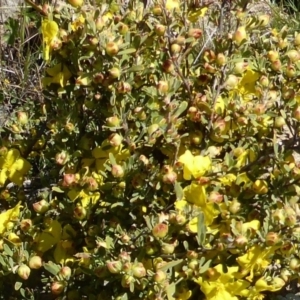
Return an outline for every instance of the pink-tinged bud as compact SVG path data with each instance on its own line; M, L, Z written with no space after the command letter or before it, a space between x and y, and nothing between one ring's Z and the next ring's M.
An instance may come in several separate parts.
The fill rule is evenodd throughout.
M22 264L24 265L19 266L19 269L18 267L17 273L21 279L22 278L23 280L27 280L29 277L31 272L30 268L26 265Z
M122 270L123 266L121 262L119 261L108 261L107 263L106 261L106 266L110 273L115 274L119 274Z
M74 210L74 217L79 220L82 220L86 218L87 214L87 212L85 208L79 205L80 206L77 206Z
M157 270L156 273L155 273L153 278L155 282L160 284L165 282L166 278L167 280L167 275L164 271L160 270Z
M95 178L91 177L87 177L86 179L85 177L84 184L85 188L89 191L93 191L98 190L99 186L98 187L98 183Z
M193 28L189 30L188 33L188 37L192 37L196 39L199 39L202 35L202 30L197 28Z
M125 94L130 93L132 89L131 85L127 82L124 82L122 81L118 83L116 89L119 94Z
M269 85L269 81L268 77L263 75L263 77L262 75L259 81L260 84L264 87L268 87Z
M272 232L268 232L265 238L265 242L267 246L270 246L277 245L281 240L278 234L279 233Z
M114 56L117 55L118 51L119 53L119 48L117 44L113 42L108 42L106 45L105 49L106 53L110 56Z
M292 63L296 62L300 59L300 55L298 51L293 49L294 50L289 50L286 54L291 62L294 62Z
M234 244L237 246L235 247L241 248L245 247L248 243L248 239L244 236L240 235L236 237L234 241Z
M169 90L169 86L167 81L161 81L163 80L159 81L157 85L157 89L160 94L167 94Z
M164 61L162 67L164 72L168 73L172 73L175 69L174 65L172 61L173 60L167 59L169 60Z
M163 176L162 181L167 184L174 184L176 182L177 178L177 175L172 169L170 170L165 174Z
M221 275L217 270L213 268L209 268L204 274L205 278L206 278L211 281L213 281L217 280L220 276Z
M298 106L294 109L293 113L293 117L298 121L300 121L300 106Z
M110 135L108 139L110 144L114 147L117 147L121 145L123 140L123 137L120 135L116 133L114 133Z
M267 54L267 58L272 62L277 61L279 58L279 53L276 51L270 50Z
M127 273L131 272L132 268L132 263L128 262L125 262L123 265L122 271L126 273Z
M216 61L217 65L222 66L226 64L227 60L226 56L222 53L218 53L220 54L217 54Z
M110 127L116 127L120 126L120 122L121 122L119 118L117 116L113 116L106 119L106 125Z
M68 160L69 160L69 156L67 152L66 151L62 151L62 152L56 154L55 160L57 164L61 165L65 165Z
M209 73L214 74L216 72L216 68L211 65L212 64L206 63L204 65L205 70Z
M166 26L159 24L157 24L154 28L154 32L159 36L164 36L164 35L166 31Z
M111 78L116 79L120 77L121 75L121 70L119 68L115 67L114 67L109 70L109 74Z
M62 267L59 273L63 278L67 280L70 279L72 272L71 268L67 266L63 266L65 267Z
M26 112L18 112L17 115L18 123L22 125L26 125L28 122L28 116Z
M47 210L48 212L49 207L49 203L44 199L40 200L40 201L33 204L33 208L36 213L42 214L46 212Z
M187 253L187 255L186 255L188 259L198 259L199 255L196 251L190 250L188 250Z
M51 286L51 293L55 295L59 295L60 294L64 291L65 287L66 286L64 282L60 281L61 282L53 282Z
M74 185L76 182L76 175L74 174L64 174L64 177L62 182L62 186L67 187Z
M276 61L272 61L271 65L271 69L274 71L280 71L282 67L281 61L279 60L274 60Z
M127 244L131 241L131 237L127 234L122 234L121 238L120 238L122 242L122 243Z
M113 176L113 177L117 178L121 178L123 177L125 173L123 167L120 165L113 165L112 168L111 172Z
M132 273L135 278L141 278L146 276L146 270L142 263L137 263L133 265L132 269Z
M31 269L37 269L41 268L43 264L42 262L42 258L39 256L32 256L29 260L28 264Z
M163 238L167 236L168 232L168 225L163 223L161 223L156 225L155 225L152 230L152 233L154 237L159 238Z
M124 263L129 262L131 261L131 257L129 253L124 251L122 251L119 255L118 257L121 261L122 262Z
M235 42L238 46L245 40L247 39L246 27L242 26L237 29L237 30L233 35L233 37L232 37Z
M20 227L23 232L28 232L32 227L32 220L30 219L23 219L20 223Z

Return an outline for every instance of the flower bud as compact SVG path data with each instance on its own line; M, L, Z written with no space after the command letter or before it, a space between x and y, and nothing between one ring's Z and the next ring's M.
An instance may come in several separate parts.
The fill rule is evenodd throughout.
M123 137L116 133L114 133L110 135L108 139L110 144L114 147L117 147L121 145L122 143Z
M68 160L69 160L69 156L67 152L66 151L62 151L62 152L56 154L55 160L57 164L61 165L65 165Z
M120 126L120 121L121 123L120 119L116 116L113 116L106 119L106 125L109 127L116 127Z
M216 59L216 61L217 65L222 66L226 64L227 60L226 56L222 53L218 53Z
M111 172L113 176L113 177L117 178L121 178L123 177L125 173L123 167L120 165L116 165L118 164L114 165L113 164L111 171Z
M244 236L240 235L236 237L234 241L234 243L238 248L242 248L248 244L248 239Z
M238 46L245 40L247 39L246 27L242 26L237 29L237 30L233 35L233 39Z
M71 276L72 272L71 268L67 266L65 266L61 268L60 273L60 274L64 279L69 280Z
M79 205L74 209L74 216L76 219L81 220L85 219L87 215L87 212L85 208Z
M22 278L23 280L27 280L29 278L31 270L30 269L27 265L21 264L23 265L19 266L19 269L18 267L17 273L21 279Z
M163 254L165 254L169 255L174 253L175 249L175 245L173 244L163 243L161 247L161 250Z
M17 117L19 124L24 125L28 123L28 116L26 112L18 112L17 115Z
M154 32L159 36L164 36L164 35L166 31L166 26L159 24L157 24L154 28Z
M274 125L276 128L281 128L286 124L285 119L281 116L279 116L275 118Z
M232 214L235 214L239 212L241 208L241 203L237 200L235 199L230 203L229 210Z
M118 274L122 271L122 267L123 267L121 262L119 261L110 261L106 262L107 269L108 269L110 273L114 274Z
M28 264L31 269L37 269L41 268L43 264L42 262L42 258L39 256L32 256L29 260Z
M106 53L110 56L114 56L117 55L118 51L119 53L119 48L117 44L113 42L108 42L105 47L105 49Z
M279 233L272 232L268 232L265 238L265 242L267 246L270 246L277 245L281 240L278 234Z
M297 75L297 71L295 67L293 65L289 64L286 68L285 73L288 78L292 78L296 76Z
M235 88L238 84L239 80L237 76L230 74L226 80L224 84L224 85L227 90L231 90Z
M168 59L164 61L162 67L164 72L168 73L172 73L175 69L174 65L172 61L173 60Z
M158 82L157 86L157 90L158 90L160 94L167 94L169 90L169 86L167 81L162 81L162 80Z
M121 283L122 287L127 288L131 286L129 285L135 281L135 278L133 276L126 274L122 276Z
M281 61L279 60L274 60L276 61L272 61L271 64L271 69L274 71L280 71L282 66Z
M293 63L298 61L300 59L300 55L298 51L293 49L291 50L289 50L286 54L291 62L293 62Z
M32 220L30 219L23 219L20 223L20 227L23 232L27 232L31 229L29 228L32 228Z
M152 230L152 233L154 237L159 238L163 238L167 236L168 232L168 225L163 223L161 223L156 225L155 225Z
M117 92L120 94L125 94L130 93L132 89L131 85L127 82L122 81L118 83L117 88Z
M59 282L53 282L51 285L51 290L52 294L57 295L61 294L64 291L65 287L65 283L61 281Z
M121 70L119 68L115 67L114 67L109 70L109 74L112 79L116 79L120 77L121 75Z
M270 50L267 54L267 58L272 62L277 61L279 58L279 53L276 51Z
M300 106L296 106L296 107L293 112L293 117L298 121L300 121Z
M33 204L33 208L36 213L42 214L46 212L47 210L48 212L49 207L49 203L44 199L42 199L42 200Z
M142 263L138 263L134 264L132 268L132 272L133 276L137 278L141 278L146 276L146 270Z
M294 39L294 45L296 46L300 46L300 33L297 33Z
M166 278L167 278L167 274L163 271L161 270L157 270L156 273L155 273L153 278L155 282L160 284L165 282Z
M199 39L202 35L202 30L198 28L191 28L188 32L188 37L192 37L196 39Z

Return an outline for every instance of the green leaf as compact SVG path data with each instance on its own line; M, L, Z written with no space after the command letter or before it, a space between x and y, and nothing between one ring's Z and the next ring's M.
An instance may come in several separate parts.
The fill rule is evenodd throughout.
M6 264L4 260L3 259L2 255L0 255L0 264L1 262L2 266L6 266Z
M18 282L15 282L14 288L16 291L19 290L22 286L22 282L16 281Z
M116 165L117 164L114 156L112 153L109 153L109 159L112 165Z
M198 242L200 246L203 246L205 242L206 234L205 218L203 212L200 212L198 216L197 229Z
M13 256L13 252L7 244L5 244L3 245L4 251L4 252L10 256Z
M134 48L128 48L130 49L126 49L122 51L118 52L118 55L121 55L135 53L136 51L136 49Z
M176 110L173 115L174 117L178 117L186 110L188 106L188 102L186 101L182 101L184 102L181 102L179 106Z
M174 187L176 196L176 200L181 200L183 197L183 190L179 183L177 182L176 181Z
M205 264L200 266L200 268L199 273L202 274L208 270L210 266L211 262L211 260L208 260Z
M132 67L127 70L127 72L139 72L144 70L145 69L143 65L136 65Z
M59 186L54 186L53 188L52 186L52 191L59 193L63 193L65 192L58 187Z
M60 267L52 262L51 261L49 262L44 264L44 268L50 273L55 276L59 273L60 269Z
M175 283L173 283L169 285L166 291L167 292L167 296L168 300L173 300L174 298L173 296L176 290L176 288Z
M172 261L164 265L160 268L160 270L164 271L168 271L167 270L172 268L178 265L183 262L183 259L179 259L181 260Z

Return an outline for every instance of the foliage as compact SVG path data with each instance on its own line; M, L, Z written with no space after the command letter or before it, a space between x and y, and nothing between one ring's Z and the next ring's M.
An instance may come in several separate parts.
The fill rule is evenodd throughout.
M0 242L1 289L11 290L5 297L32 299L51 294L54 299L172 299L195 299L201 295L209 300L264 299L267 293L276 293L298 278L300 270L299 245L299 162L296 155L299 131L300 111L299 79L300 35L287 26L276 30L269 15L250 13L250 1L240 0L201 6L197 1L157 0L145 8L140 1L130 1L127 8L114 1L90 5L77 0L70 0L68 4L63 2L38 8L46 15L38 22L41 32L44 62L46 67L42 80L43 98L40 104L17 112L3 127L0 155L0 180L3 211L0 215Z

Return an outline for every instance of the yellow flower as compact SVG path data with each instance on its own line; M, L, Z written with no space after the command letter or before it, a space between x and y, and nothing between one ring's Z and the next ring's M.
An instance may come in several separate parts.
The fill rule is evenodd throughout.
M46 19L42 21L42 33L44 48L44 58L47 62L50 58L50 53L51 43L54 41L58 34L59 30L58 24L54 21L51 21L47 19Z
M45 87L51 84L60 84L61 87L64 87L67 83L67 81L71 78L72 74L67 67L68 66L63 65L63 67L61 63L59 63L54 66L46 69L46 73L51 76L49 77L44 77L42 80L42 82Z
M57 244L61 238L62 230L61 224L56 220L51 220L48 225L48 227L41 232L36 235L35 238L36 247L36 251L45 252L47 251Z
M203 156L199 155L195 156L188 150L186 150L184 154L180 156L178 161L184 165L183 172L183 176L185 180L191 180L193 176L195 179L199 178L211 170L212 166L211 159L207 156Z
M224 185L227 186L231 186L233 182L234 184L236 180L236 176L234 174L230 173L228 174L227 174L217 179Z
M15 207L11 208L0 214L0 235L2 235L4 234L6 230L6 226L8 222L14 221L18 219L20 211L21 206L21 202L19 202Z
M76 20L72 22L71 27L72 31L76 31L84 25L85 21L85 19L83 15L80 15Z
M260 274L268 267L271 261L271 258L278 247L274 246L270 247L262 247L258 245L255 245L248 250L246 254L237 258L237 261L241 268L249 273L250 271L250 275L245 279L252 281L253 278L257 273Z
M198 278L195 282L199 284L201 288L201 291L206 295L206 299L213 300L236 300L240 299L236 296L243 294L241 293L249 287L250 283L244 280L235 278L234 275L238 270L238 267L228 267L227 273L223 273L223 266L220 264L213 268L219 275L216 280L204 280L202 276Z
M179 212L183 212L187 210L191 204L197 206L199 211L202 211L204 215L206 227L212 224L214 220L219 214L219 210L215 207L214 203L207 202L206 198L206 191L204 185L200 185L193 183L185 188L184 189L184 198L175 202L175 207ZM197 232L198 217L194 217L189 223L188 226L190 231Z
M20 152L16 149L10 149L6 154L5 156L0 157L0 186L4 185L7 179L9 179L14 183L18 185L20 185L23 183L24 175L30 170L31 166L29 162L23 158L21 157Z

